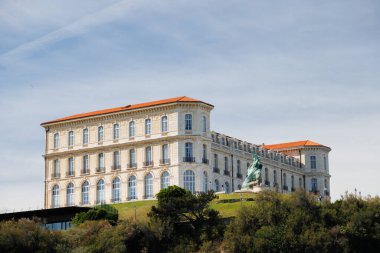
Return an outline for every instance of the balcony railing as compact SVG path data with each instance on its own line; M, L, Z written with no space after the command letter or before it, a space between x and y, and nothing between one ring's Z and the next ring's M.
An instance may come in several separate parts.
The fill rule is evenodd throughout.
M144 161L143 164L145 166L153 166L153 161Z
M230 171L228 170L224 170L224 175L230 176Z
M241 173L237 173L237 178L243 179L241 178L243 177Z
M86 170L81 170L81 175L83 175L90 174L90 170L88 169L84 169Z
M66 177L71 177L75 176L75 172L73 171L69 171L67 172L66 173Z
M121 199L119 198L113 198L109 201L112 203L117 203L121 201Z
M160 159L160 165L170 164L170 159L168 158L164 158L166 159Z
M60 173L52 173L51 176L51 178L60 178Z
M105 167L97 167L96 169L96 173L104 173L105 171Z
M213 172L218 173L220 173L220 169L216 167L214 167L213 170Z
M128 163L127 166L127 168L132 169L137 168L137 164L135 163Z
M283 187L284 188L282 189L287 191L288 190L288 186L284 185Z
M183 157L183 162L188 162L192 163L195 162L195 157Z
M209 160L206 158L202 158L202 163L207 164L209 164Z
M112 167L111 165L111 170L114 171L121 170L121 166L119 165L113 165Z

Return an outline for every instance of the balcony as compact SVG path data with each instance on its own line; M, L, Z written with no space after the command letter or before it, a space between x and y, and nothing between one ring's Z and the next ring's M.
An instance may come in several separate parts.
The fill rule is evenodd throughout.
M153 166L153 161L144 161L143 164L143 166L148 167L149 166Z
M237 178L242 179L243 175L241 173L237 173Z
M218 173L220 173L220 169L216 167L214 167L213 170L213 172Z
M283 186L283 190L284 190L288 191L288 187L289 186L285 185Z
M170 163L170 159L168 158L164 159L160 159L160 165L169 165Z
M75 172L73 171L69 171L67 172L66 173L66 177L74 177L75 176Z
M224 175L230 176L230 171L228 170L224 170Z
M81 170L81 175L85 175L90 174L90 170L88 169L83 169L85 170Z
M60 178L60 173L52 173L51 176L51 178Z
M270 182L267 180L266 179L264 183L266 187L267 186L270 187Z
M128 163L127 166L128 169L133 169L137 168L137 164L135 163Z
M195 161L195 157L183 157L183 162L185 162L194 163Z
M112 167L111 165L111 170L114 171L121 170L121 166L119 165L113 165Z
M96 173L104 173L105 171L105 167L97 167L96 169Z
M209 164L209 160L206 158L202 158L202 163L207 164Z

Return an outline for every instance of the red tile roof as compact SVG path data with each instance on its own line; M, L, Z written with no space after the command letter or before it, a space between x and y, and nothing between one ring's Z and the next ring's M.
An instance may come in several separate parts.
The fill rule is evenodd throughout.
M154 101L137 104L120 107L113 108L100 110L91 112L83 113L65 117L42 123L41 125L44 125L64 121L78 119L87 117L103 115L113 113L132 110L137 109L167 104L180 102L193 103L202 103L213 107L213 105L204 102L199 100L184 96L180 97L178 97L161 100Z
M268 145L264 145L264 148L269 149L273 149L275 150L280 149L284 149L298 147L316 146L325 147L325 146L320 144L313 141L308 140L305 140L301 141L291 142L275 144Z

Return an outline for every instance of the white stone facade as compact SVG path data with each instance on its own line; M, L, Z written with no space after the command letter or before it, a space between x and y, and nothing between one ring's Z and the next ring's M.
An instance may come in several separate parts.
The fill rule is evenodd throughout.
M98 112L66 118L41 124L46 130L45 171L45 208L79 205L92 205L100 203L110 203L151 198L168 184L181 186L193 191L213 190L231 192L240 188L247 173L247 167L252 161L252 152L260 155L264 166L262 187L289 192L300 187L312 191L312 180L316 179L313 190L323 196L329 193L329 181L328 156L329 148L321 145L306 147L293 147L284 149L282 153L217 133L210 130L210 114L213 106L198 100L182 97L167 101L143 104L132 109L122 109ZM316 168L311 169L310 156L315 156ZM131 132L131 122L134 122L134 136ZM277 174L277 188L275 184L274 173ZM88 130L88 143L84 140ZM150 119L150 131L146 130L149 126ZM301 177L302 184L298 185Z

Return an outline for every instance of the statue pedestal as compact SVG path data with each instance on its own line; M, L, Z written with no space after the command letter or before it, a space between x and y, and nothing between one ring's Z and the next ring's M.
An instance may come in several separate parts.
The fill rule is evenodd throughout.
M237 192L253 192L255 193L260 192L264 190L262 187L258 186L254 186L247 188L243 188L240 190L234 191Z

